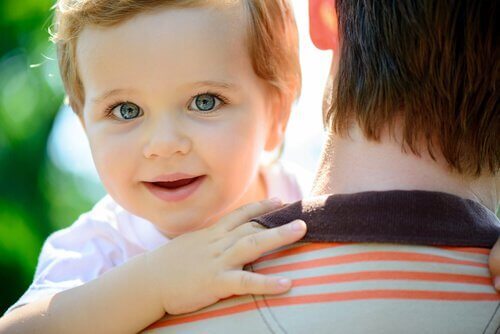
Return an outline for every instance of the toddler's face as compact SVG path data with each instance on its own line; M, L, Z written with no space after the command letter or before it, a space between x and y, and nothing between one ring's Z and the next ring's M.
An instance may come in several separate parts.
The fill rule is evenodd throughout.
M93 157L103 184L112 197L127 210L152 222L166 235L173 236L196 229L213 222L227 212L247 202L259 199L265 190L257 175L259 158L262 151L277 134L267 86L253 71L245 42L245 27L243 14L235 9L192 8L158 10L153 13L141 14L117 26L103 28L87 27L82 31L77 44L78 67L85 93L84 109L81 116L91 146Z

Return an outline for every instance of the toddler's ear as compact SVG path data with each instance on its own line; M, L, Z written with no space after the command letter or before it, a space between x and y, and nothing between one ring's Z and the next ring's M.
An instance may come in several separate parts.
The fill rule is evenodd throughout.
M335 7L335 0L309 0L310 35L313 42L316 47L323 50L332 50L337 51L339 46L338 37L338 22Z
M272 102L271 106L270 115L269 117L270 121L269 131L265 148L266 151L272 151L281 145L284 139L285 130L289 119L291 108L292 103L288 101L285 97L277 93L273 93L271 97L270 96Z

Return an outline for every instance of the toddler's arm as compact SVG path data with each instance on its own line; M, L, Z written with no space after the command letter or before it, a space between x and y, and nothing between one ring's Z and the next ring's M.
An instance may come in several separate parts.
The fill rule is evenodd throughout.
M180 236L156 250L136 257L124 264L109 271L98 278L81 286L61 292L51 297L31 303L15 309L0 320L0 332L11 333L136 333L162 317L164 313L175 314L191 312L214 303L223 298L236 294L273 294L286 292L291 286L290 280L265 276L241 270L244 265L256 259L266 252L294 242L302 238L305 233L305 223L297 222L272 229L265 229L256 223L246 223L251 218L277 208L280 204L269 200L248 205L230 214L211 227Z

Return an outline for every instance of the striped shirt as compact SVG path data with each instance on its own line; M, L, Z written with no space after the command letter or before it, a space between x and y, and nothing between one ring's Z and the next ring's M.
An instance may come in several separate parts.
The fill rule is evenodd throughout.
M323 200L300 203L302 217L308 222L308 233L314 234L323 229L322 235L335 234L335 228L342 235L353 234L351 242L298 243L268 254L247 267L257 273L288 276L293 280L293 288L288 293L276 296L260 296L250 295L229 298L195 313L177 316L168 316L148 328L147 333L468 333L498 333L500 325L500 297L492 285L487 263L489 251L487 247L498 238L498 219L479 205L444 194L418 192L386 193L370 193L360 201L351 195L344 198L334 198L334 205L349 211L354 210L342 201L357 202L360 210L368 216L366 199L380 201L379 206L386 206L384 213L390 212L402 220L400 207L404 204L417 210L407 221L423 216L417 223L419 232L406 231L401 226L394 231L394 222L387 224L391 219L380 221L379 229L370 231L370 237L376 236L381 242L356 242L357 223L353 220L348 227L342 225L347 218L341 208L333 208L344 219L340 223L327 211L333 207ZM257 220L265 225L274 226L288 221L292 208ZM444 200L447 207L459 206L457 210L447 214L431 212L436 199ZM383 235L393 241L396 236L401 244L387 243ZM421 238L430 232L434 228L434 234L426 241ZM435 235L441 236L441 244L436 242ZM463 220L471 216L471 221Z

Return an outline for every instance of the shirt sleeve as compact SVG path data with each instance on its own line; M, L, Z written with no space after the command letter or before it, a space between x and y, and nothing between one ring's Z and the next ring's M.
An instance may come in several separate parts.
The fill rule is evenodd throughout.
M122 251L120 247L120 235L111 225L103 221L93 220L89 214L84 214L71 226L50 235L43 245L32 284L20 299L8 309L7 313L18 307L71 288L79 286L98 277L111 268L124 262Z

